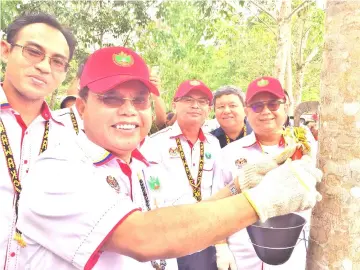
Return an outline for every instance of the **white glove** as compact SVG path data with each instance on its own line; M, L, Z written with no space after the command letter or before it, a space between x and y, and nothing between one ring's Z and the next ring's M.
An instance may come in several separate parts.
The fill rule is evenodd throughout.
M242 167L239 171L237 176L237 180L239 184L240 189L243 191L256 186L263 178L265 174L282 164L293 155L296 150L297 145L293 144L284 148L282 152L274 158L269 158L268 160L262 161L258 163L252 164L247 164Z
M223 243L221 244L217 244L215 245L216 251L216 261L218 270L226 270L230 269L233 270L237 270L237 267L233 254L229 248L229 247L227 243Z
M241 190L242 191L255 187L263 179L264 175L273 169L277 167L278 167L278 165L274 159L268 159L268 160L253 164L247 164L245 165L238 171L237 178L238 183Z
M294 143L287 144L287 145L281 153L275 157L276 162L280 165L284 163L287 159L291 158L295 152L297 148L298 148L302 145Z
M262 222L265 222L267 219L272 217L305 210L314 207L317 201L321 200L321 196L316 189L316 183L321 181L322 176L322 172L311 164L305 156L304 160L288 161L284 164L266 174L261 182L255 187L244 192L243 193L253 207Z

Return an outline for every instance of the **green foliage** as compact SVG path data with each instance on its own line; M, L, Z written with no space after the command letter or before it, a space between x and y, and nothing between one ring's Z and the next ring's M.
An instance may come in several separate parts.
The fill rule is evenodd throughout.
M114 45L132 47L143 56L150 67L159 66L164 100L170 110L173 93L182 81L189 79L201 79L214 91L221 86L230 84L240 87L245 91L249 82L260 75L272 75L276 50L276 22L263 12L256 12L256 8L246 1L234 0L244 12L237 11L225 1L154 1L115 1L111 0L97 1L48 1L44 0L20 1L1 0L1 27L2 31L18 15L26 11L44 11L55 15L59 21L71 27L78 41L78 45L66 81L57 91L59 97L64 94L76 73L78 66L89 53L101 47ZM302 21L309 32L308 39L304 53L305 59L317 45L320 49L319 53L308 66L305 74L303 100L318 99L321 63L321 48L324 30L323 25L324 13L312 4L292 18L293 59L297 56L297 49L303 35L299 26ZM268 9L274 9L273 3L265 1L255 1ZM293 0L293 9L300 4L302 0ZM54 107L58 106L61 98L56 97ZM293 60L294 72L296 62Z

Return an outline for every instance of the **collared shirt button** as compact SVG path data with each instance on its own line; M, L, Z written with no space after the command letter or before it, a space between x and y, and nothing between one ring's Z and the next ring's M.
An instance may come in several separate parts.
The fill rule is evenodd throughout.
M27 164L29 162L26 160L24 160L24 164Z
M195 166L195 163L193 163L193 166Z
M28 170L27 168L26 173L28 173L29 169Z
M10 255L11 257L15 257L15 252L11 252Z

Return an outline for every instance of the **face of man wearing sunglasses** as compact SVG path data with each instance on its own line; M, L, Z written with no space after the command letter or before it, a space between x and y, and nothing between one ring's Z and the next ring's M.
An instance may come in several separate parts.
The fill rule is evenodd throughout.
M138 81L129 81L119 85L108 91L102 94L94 94L90 90L86 101L82 99L77 99L76 104L79 112L83 119L85 132L88 138L93 142L116 155L120 158L127 162L130 157L131 153L150 130L151 124L151 106L150 93L146 86Z
M178 99L173 102L173 107L175 111L176 109L177 120L180 126L184 124L191 126L195 128L200 128L204 123L210 111L210 102L207 96L202 92L198 90L192 90L184 96Z
M286 119L285 106L285 101L268 92L263 92L254 96L246 105L245 111L248 120L255 133L259 135L269 135L275 133L279 130L281 130L284 123Z
M66 76L66 70L63 65L67 65L69 57L69 47L63 34L58 30L46 24L40 23L34 23L26 26L20 30L14 43L10 44L5 41L1 41L2 58L7 64L4 82L4 87L14 95L29 100L35 100L42 99L56 89L64 80Z

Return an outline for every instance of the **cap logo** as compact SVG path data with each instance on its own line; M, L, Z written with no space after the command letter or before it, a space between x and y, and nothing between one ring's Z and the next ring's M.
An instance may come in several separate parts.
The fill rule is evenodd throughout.
M113 62L117 65L123 67L128 67L133 65L134 61L133 57L130 55L125 53L125 52L121 52L118 54L113 54Z
M197 86L200 85L200 82L195 80L193 80L188 83L193 86Z
M258 81L257 84L259 87L263 87L268 85L269 83L269 81L264 79L262 79Z

